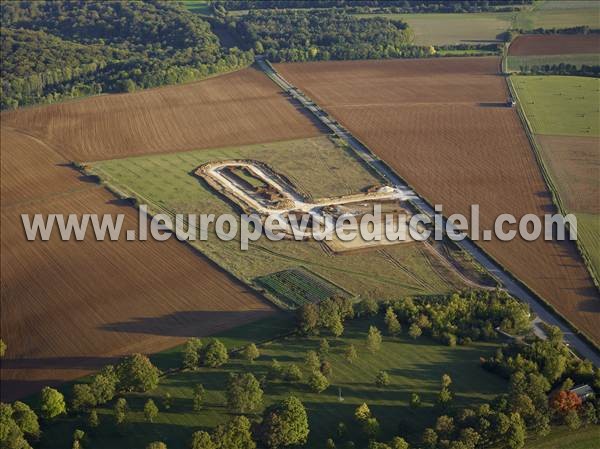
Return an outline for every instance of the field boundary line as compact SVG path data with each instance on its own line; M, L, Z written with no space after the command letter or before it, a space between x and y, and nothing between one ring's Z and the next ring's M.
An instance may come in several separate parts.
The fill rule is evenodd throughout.
M516 109L526 134L543 177L552 195L552 200L559 213L566 217L568 212L562 200L556 184L544 159L543 151L535 136L532 126L525 112L516 88L513 83L511 75L505 77L510 94L517 100ZM584 244L577 238L576 245L593 282L597 290L600 291L600 277L591 261L591 258ZM569 231L569 225L567 222L567 228Z

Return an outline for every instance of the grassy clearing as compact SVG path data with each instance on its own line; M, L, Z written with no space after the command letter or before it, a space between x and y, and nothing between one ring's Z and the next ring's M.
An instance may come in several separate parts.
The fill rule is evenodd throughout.
M370 18L379 16L407 22L414 32L415 45L442 45L466 43L483 43L497 40L497 35L505 31L510 27L511 19L511 13L429 13L425 14L360 14L359 17Z
M596 65L600 64L600 54L567 54L563 55L548 55L514 56L509 56L507 60L509 71L523 71L524 66L530 68L535 65L539 66L544 65L551 65L563 63L577 66L578 68L582 65Z
M536 1L533 8L524 8L515 16L514 27L527 30L538 28L565 28L579 26L588 26L592 28L597 28L600 21L600 3L594 0L588 1L558 1L554 0L550 1Z
M395 339L385 337L381 350L373 355L365 349L365 335L371 320L356 320L347 323L345 334L338 340L330 340L331 348L328 358L333 368L331 386L321 394L312 393L304 383L269 382L265 391L265 406L290 394L298 396L308 409L311 432L308 447L323 447L326 439L335 436L335 429L339 421L345 422L350 432L344 439L336 439L339 446L346 438L361 442L362 437L353 422L353 410L363 402L367 403L381 424L380 439L388 439L400 431L407 436L419 434L423 427L431 425L440 412L432 406L438 393L442 374L447 373L452 377L456 406L470 406L489 400L506 389L506 383L500 378L485 371L479 365L479 357L490 355L496 349L493 344L477 344L465 347L450 347L439 345L426 338L412 340L403 336ZM221 368L177 373L163 379L158 389L147 394L134 394L126 396L131 409L129 429L125 435L114 434L110 407L98 410L104 423L86 448L106 448L144 447L149 441L164 440L170 449L184 448L192 432L199 429L210 429L232 417L225 408L224 392L229 372L252 372L258 377L265 375L273 357L283 365L296 363L308 374L303 365L306 351L318 349L318 338L302 338L294 336L258 346L262 356L252 365L237 358ZM162 410L153 424L144 423L141 411L148 397L152 397ZM193 388L199 382L206 388L205 409L198 413L193 413L191 400ZM73 423L65 422L63 426L55 426L46 437L57 444L71 434L68 428ZM354 344L359 354L359 360L350 366L343 356L343 351L348 344ZM391 385L384 388L375 387L374 380L378 370L386 370L391 378ZM409 408L408 401L412 392L419 393L424 404L422 408L415 410ZM173 405L169 411L164 411L161 400L167 392L173 397ZM383 328L380 316L375 324ZM344 400L340 402L338 396L340 389Z
M598 136L600 131L600 80L595 78L563 76L517 76L513 78L524 110L533 127L533 131L537 134L566 135L573 136Z
M204 15L212 15L212 10L209 3L209 0L183 0L182 2L186 9L187 9L191 12Z
M600 437L600 426L588 426L588 427L574 431L565 428L553 429L551 433L544 437L530 439L526 442L525 449L588 449L596 447Z
M592 214L576 213L578 224L578 238L583 244L587 250L591 260L590 261L596 273L600 275L600 215L596 214Z
M91 163L92 170L118 190L139 198L142 204L149 204L151 212L176 213L219 214L228 213L239 214L229 202L215 193L192 173L200 164L213 160L242 158L263 161L288 178L304 195L316 198L354 193L382 181L369 172L346 150L335 145L326 136L293 141L163 155L148 156ZM214 233L214 225L209 225L208 240L194 243L195 247L225 269L250 285L256 277L280 270L304 266L355 295L373 295L379 297L396 297L406 294L443 293L461 286L457 277L440 269L427 253L416 244L386 246L386 256L376 251L340 256L328 256L318 242L270 241L265 238L250 244L249 251L241 251L238 239L227 242L219 240Z

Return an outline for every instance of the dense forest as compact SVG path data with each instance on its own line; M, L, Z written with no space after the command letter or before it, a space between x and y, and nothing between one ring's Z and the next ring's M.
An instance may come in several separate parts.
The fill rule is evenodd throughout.
M23 1L19 2L3 2L1 6L2 22L1 44L2 52L2 109L40 103L51 103L62 99L106 92L130 92L136 89L190 81L250 64L255 59L252 51L243 52L235 48L223 50L207 22L187 11L179 3L166 1L128 2L88 2Z
M313 0L309 2L302 0L217 0L212 3L217 8L223 8L227 10L238 10L300 8L379 8L390 9L390 12L399 13L446 12L472 12L495 11L511 11L523 4L531 4L533 0L468 0L464 1L446 0L434 0L430 1L414 0Z
M404 56L416 49L411 46L412 34L405 22L380 18L360 19L343 11L328 8L327 10L307 12L298 10L278 11L251 11L247 14L231 21L231 25L239 36L239 40L253 45L256 53L263 54L271 61L296 61L342 59L372 59Z

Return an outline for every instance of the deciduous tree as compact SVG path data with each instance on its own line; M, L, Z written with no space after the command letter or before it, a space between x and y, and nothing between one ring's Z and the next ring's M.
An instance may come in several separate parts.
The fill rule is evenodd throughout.
M354 345L350 343L347 347L344 354L346 361L347 361L352 364L353 363L358 359L358 355Z
M203 364L208 367L215 368L221 366L227 362L229 357L227 350L224 344L217 339L212 339L206 346L203 352Z
M36 439L40 436L40 427L37 415L28 405L20 401L15 401L12 406L13 414L12 412L12 417L18 426L26 436Z
M241 374L234 374L230 375L229 381L226 393L228 408L235 412L244 413L256 410L262 406L263 391L260 387L258 380L250 373L245 373Z
M385 318L384 320L390 335L394 336L398 335L401 331L401 326L399 321L392 307L388 307L386 311Z
M326 376L325 376L319 371L315 371L309 376L308 383L309 387L316 393L320 393L326 389L327 389L329 385L329 381Z
M263 421L260 428L260 435L261 439L266 446L272 448L277 448L295 445L302 445L306 443L309 432L308 417L304 407L300 400L293 396L291 396L265 410Z
M134 354L125 358L116 366L116 373L119 380L119 389L122 391L129 391L146 392L154 389L158 386L159 380L159 370L153 365L148 357L142 354Z
M198 384L194 386L193 399L193 409L195 412L199 412L202 408L203 401L204 395L204 388L202 384Z
M420 336L421 336L422 332L421 328L415 323L412 323L409 328L408 333L411 338L416 339Z
M123 425L127 422L128 406L127 402L125 398L118 398L115 404L114 409L114 413L115 421L118 426Z
M308 335L312 334L316 332L319 318L319 313L317 305L313 303L307 303L302 306L298 309L297 314L298 327L304 334Z
M243 357L248 361L252 363L258 358L260 357L260 353L257 347L254 343L250 343L252 344L246 346L243 351Z
M184 369L194 370L198 368L200 359L200 351L202 347L202 341L199 339L194 337L189 339L185 344L182 354L182 365Z
M86 384L76 384L73 388L72 409L79 412L88 410L94 407L97 403L97 399L90 385Z
M380 370L377 374L375 380L375 385L381 388L382 387L388 386L390 384L390 380L389 376L387 372L383 370Z
M192 434L192 439L190 449L218 449L219 447L217 443L213 440L210 434L204 431L197 431Z
M370 352L374 353L380 350L382 341L382 336L380 331L374 326L370 326L367 337L367 348Z
M46 387L42 389L41 396L41 413L43 418L47 419L51 419L56 417L62 414L66 413L66 406L65 402L64 397L59 391L50 387Z
M146 421L150 423L151 423L155 420L158 415L159 411L157 407L152 399L148 399L145 404L144 407L144 416Z

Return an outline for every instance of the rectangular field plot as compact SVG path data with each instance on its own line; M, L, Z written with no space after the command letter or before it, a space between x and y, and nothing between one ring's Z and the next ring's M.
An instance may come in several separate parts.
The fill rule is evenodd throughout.
M357 15L362 18L385 17L392 20L402 20L408 23L414 34L414 43L418 45L445 45L465 43L486 43L498 41L498 35L507 30L510 26L511 15L507 13L430 13L424 14L417 13L413 14L363 14Z
M566 76L514 76L514 83L525 112L536 134L542 134L576 136L598 136L600 132L600 112L597 105L600 100L600 81L594 78Z
M257 277L255 281L289 304L299 306L310 302L317 303L325 299L335 296L348 296L348 293L325 279L317 275L302 267L298 267L269 274L265 276Z
M230 213L238 214L234 204L218 194L193 173L200 165L210 161L237 159L250 159L264 163L283 176L305 197L315 199L331 196L340 196L357 193L382 181L367 170L345 149L324 136L307 139L161 155L153 155L91 163L90 167L104 182L139 199L142 204L148 204L152 213L159 211L173 217L175 213L218 214ZM300 242L286 239L276 242L263 238L251 243L247 251L241 251L239 239L224 241L216 237L213 224L208 226L208 239L191 244L216 263L247 284L253 284L255 278L267 275L275 270L284 270L302 266L356 295L375 295L379 298L391 298L395 296L446 292L464 286L459 278L417 245L389 245L384 256L378 250L340 256L329 255L319 242L309 240Z

